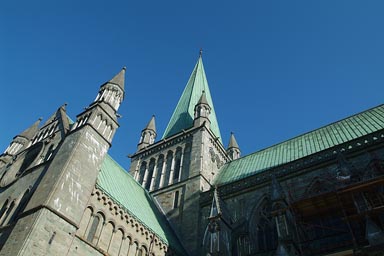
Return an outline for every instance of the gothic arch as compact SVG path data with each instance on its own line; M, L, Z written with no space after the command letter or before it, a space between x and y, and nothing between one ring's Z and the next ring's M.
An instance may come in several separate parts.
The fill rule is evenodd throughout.
M100 235L101 232L103 228L103 226L105 222L105 215L103 212L99 211L95 214L90 215L92 216L92 217L87 227L87 228L86 232L84 236L87 241L93 244L95 244L98 242Z
M166 185L168 185L170 180L170 176L172 165L174 154L175 153L171 150L170 149L167 153L165 160L166 162L165 178L164 183Z
M145 161L143 161L140 166L139 172L138 183L141 184L142 184L144 179L146 168L147 170L147 162Z
M90 221L92 218L93 213L94 211L94 207L90 206L88 206L85 210L82 217L79 227L79 229L78 233L80 236L84 236Z
M156 163L156 162L155 158L151 158L148 165L146 177L144 177L144 179L146 178L146 180L145 189L149 190L151 185L152 179L152 178L154 171Z
M156 189L160 187L161 176L164 175L163 172L163 166L165 159L164 155L162 154L160 154L157 159L156 166L155 168L157 168L157 174L154 180L155 184L154 189Z
M261 252L266 252L277 249L277 232L275 223L271 214L271 202L269 196L263 195L258 201L258 202L251 212L248 230L249 230L249 236L250 250L252 253Z
M321 177L317 176L313 178L305 190L305 194L303 195L313 195L322 193L327 191L335 186L335 184L333 184L329 181Z
M118 228L119 229L113 230L113 231L111 240L109 246L108 251L109 255L113 256L117 256L119 255L122 244L123 243L124 233L122 229Z
M182 165L182 156L183 152L182 147L177 147L176 150L174 158L175 158L175 162L174 171L172 179L173 179L173 183L178 182L180 176Z
M115 225L114 222L110 221L108 221L103 227L101 231L100 238L98 242L98 247L103 250L106 251L108 251L110 243L112 239L113 233L115 229Z

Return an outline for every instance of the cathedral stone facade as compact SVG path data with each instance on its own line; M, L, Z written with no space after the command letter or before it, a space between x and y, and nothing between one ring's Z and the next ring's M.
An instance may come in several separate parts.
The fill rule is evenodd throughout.
M162 137L158 138L154 115L141 132L141 137L136 151L130 155L131 165L126 171L107 153L119 124L117 112L124 98L124 86L125 68L101 86L95 100L73 121L67 116L64 104L41 126L41 119L12 139L9 146L0 157L0 255L111 255L115 256L180 255L383 255L384 247L384 105L379 106L243 157L234 134L229 134L229 145L224 147L202 60L201 53Z

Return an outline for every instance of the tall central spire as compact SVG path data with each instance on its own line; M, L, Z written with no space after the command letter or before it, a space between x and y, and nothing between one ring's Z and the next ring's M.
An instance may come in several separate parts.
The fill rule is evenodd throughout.
M198 102L203 92L204 92L208 103L211 108L211 112L210 117L211 125L210 127L215 136L221 140L221 136L212 100L207 80L205 73L203 64L201 50L199 56L199 57L185 88L182 94L170 120L162 138L166 138L171 136L180 132L184 129L188 129L193 126L194 114L194 110L195 106Z

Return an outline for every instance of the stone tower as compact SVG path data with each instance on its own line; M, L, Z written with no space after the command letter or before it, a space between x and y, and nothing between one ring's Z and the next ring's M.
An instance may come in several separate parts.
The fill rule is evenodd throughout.
M220 132L208 84L205 73L201 53L161 140L152 144L148 144L144 147L138 147L138 151L131 156L131 173L140 184L150 190L151 194L156 198L166 216L190 255L200 255L202 231L198 228L201 215L199 208L199 198L201 192L211 189L211 184L220 167L229 160L221 140Z
M125 67L112 79L102 85L96 98L84 111L78 115L75 123L71 127L65 112L65 105L59 108L39 130L36 122L30 129L19 136L23 139L18 150L6 150L5 154L14 154L12 161L7 163L1 170L3 174L0 183L1 188L0 201L5 202L0 213L2 223L7 222L13 224L7 226L6 230L2 230L1 241L2 249L0 255L63 255L67 253L73 241L82 216L95 185L97 176L118 125L116 113L124 97L124 85ZM10 148L15 148L12 143Z

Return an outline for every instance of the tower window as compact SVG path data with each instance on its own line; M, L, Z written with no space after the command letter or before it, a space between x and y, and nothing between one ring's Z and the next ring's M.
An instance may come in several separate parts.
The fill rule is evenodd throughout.
M94 216L90 227L87 235L86 240L91 243L92 243L94 237L96 233L98 225L99 225L99 221L100 221L98 216Z
M173 206L174 209L178 207L179 205L179 191L175 191L174 199Z
M173 178L174 181L178 181L180 174L181 163L181 159L180 158L176 160L175 168Z

